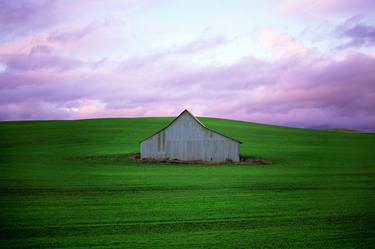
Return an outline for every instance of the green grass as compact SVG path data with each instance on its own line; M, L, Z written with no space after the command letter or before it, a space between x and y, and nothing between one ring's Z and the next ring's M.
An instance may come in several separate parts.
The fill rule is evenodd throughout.
M249 156L259 156L273 161L273 165L154 165L137 163L128 160L125 154L139 151L138 141L151 134L170 122L172 118L139 118L135 119L106 119L67 121L0 122L0 246L4 248L271 248L375 248L375 134L297 129L210 118L201 119L207 126L242 141L241 154Z

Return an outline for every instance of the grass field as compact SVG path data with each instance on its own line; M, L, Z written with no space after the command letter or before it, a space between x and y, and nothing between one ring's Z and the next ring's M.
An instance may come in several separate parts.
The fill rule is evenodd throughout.
M200 119L209 127L242 141L241 154L249 156L259 156L273 161L273 165L153 165L136 163L127 159L127 154L139 151L138 141L158 130L172 120L171 118L139 118L135 119L106 119L67 121L0 122L0 244L2 248L267 248L375 248L375 134L297 129L210 118Z

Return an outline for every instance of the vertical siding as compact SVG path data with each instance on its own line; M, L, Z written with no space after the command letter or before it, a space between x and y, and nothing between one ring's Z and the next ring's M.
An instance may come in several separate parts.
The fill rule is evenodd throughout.
M187 113L183 113L174 123L164 130L145 140L141 144L141 158L170 159L187 160L222 161L228 160L239 161L239 143L221 135L204 128L192 117Z

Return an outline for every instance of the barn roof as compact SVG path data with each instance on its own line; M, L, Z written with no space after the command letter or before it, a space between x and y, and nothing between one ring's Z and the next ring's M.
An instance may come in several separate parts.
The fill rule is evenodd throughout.
M186 109L184 111L180 113L177 117L166 126L160 130L145 138L138 143L140 143L150 138L166 129L170 126L181 116L186 112L187 113L200 125L205 129L218 134L232 140L241 144L242 142L238 140L228 136L216 131L209 128L205 125L197 118L190 112Z

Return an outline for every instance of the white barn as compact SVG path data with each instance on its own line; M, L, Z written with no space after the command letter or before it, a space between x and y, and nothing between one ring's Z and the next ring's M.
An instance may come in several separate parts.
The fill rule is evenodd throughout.
M141 159L173 160L190 161L210 161L217 162L232 161L236 162L240 160L239 155L241 142L237 140L210 129L203 124L187 110L185 110L167 126L156 133L146 138L140 142Z

